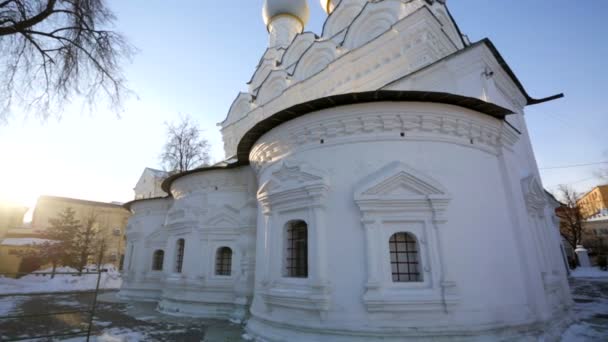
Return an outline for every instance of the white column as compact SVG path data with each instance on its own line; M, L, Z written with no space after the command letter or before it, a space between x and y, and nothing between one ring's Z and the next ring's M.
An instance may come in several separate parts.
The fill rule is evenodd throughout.
M585 248L581 245L577 245L577 247L575 250L576 255L577 255L580 267L591 267L591 264L589 258L587 249Z
M381 283L380 274L379 275L380 269L378 262L378 254L375 234L379 234L379 224L376 219L363 219L363 226L365 233L366 258L367 274L367 278L366 289L378 289Z

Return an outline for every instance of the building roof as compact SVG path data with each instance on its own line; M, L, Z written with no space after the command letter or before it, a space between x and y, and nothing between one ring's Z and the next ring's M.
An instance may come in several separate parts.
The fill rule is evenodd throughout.
M155 177L160 178L165 178L169 176L169 172L148 167L143 171L145 172L146 170L153 174Z
M55 196L44 196L40 196L37 203L44 202L64 202L85 205L103 207L118 209L118 208L123 209L123 206L120 204L109 203L105 202L101 202L86 200L72 198Z

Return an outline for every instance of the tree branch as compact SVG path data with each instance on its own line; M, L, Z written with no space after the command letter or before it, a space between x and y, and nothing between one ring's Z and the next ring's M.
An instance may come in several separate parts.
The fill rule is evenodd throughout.
M51 15L54 8L57 0L48 0L46 8L38 14L28 19L18 22L12 26L6 27L0 27L0 36L2 36L17 33L42 22L49 16Z

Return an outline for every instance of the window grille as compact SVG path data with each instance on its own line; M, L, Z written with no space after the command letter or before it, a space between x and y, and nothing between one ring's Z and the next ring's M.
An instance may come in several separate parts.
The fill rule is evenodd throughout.
M184 239L179 239L177 242L177 248L176 259L175 270L178 274L182 272L183 261L184 255L185 243Z
M286 238L286 277L305 278L308 276L308 265L307 234L307 224L303 221L296 221L287 224Z
M232 254L232 250L228 247L222 247L217 250L216 257L216 267L215 274L222 276L230 276L231 274Z
M163 269L164 257L164 251L162 250L157 250L154 252L153 259L153 263L152 270L156 271L160 271Z
M401 232L392 235L389 241L389 245L391 265L392 277L393 282L418 282L422 281L422 276L419 270L419 261L417 241L414 236L408 233Z

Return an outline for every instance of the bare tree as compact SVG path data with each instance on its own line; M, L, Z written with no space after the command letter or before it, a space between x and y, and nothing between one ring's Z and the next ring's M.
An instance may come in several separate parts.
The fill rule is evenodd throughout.
M181 116L179 123L166 123L168 140L164 147L163 152L160 157L163 167L170 172L183 172L201 166L208 165L210 160L209 153L209 143L202 135L202 131L190 116Z
M581 244L583 236L583 231L584 227L583 222L584 220L578 200L580 199L580 195L571 188L565 185L560 185L558 190L560 199L563 205L556 210L556 214L560 219L560 232L563 238L568 242L572 249L576 249L576 246Z
M76 95L82 96L90 109L98 102L101 95L108 100L111 107L117 111L122 107L123 97L129 93L120 65L123 59L129 59L135 50L121 34L110 30L116 18L106 5L106 0L0 0L0 121L6 121L12 108L19 106L24 112L33 112L44 118L56 113Z

